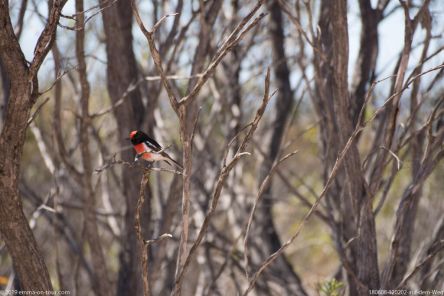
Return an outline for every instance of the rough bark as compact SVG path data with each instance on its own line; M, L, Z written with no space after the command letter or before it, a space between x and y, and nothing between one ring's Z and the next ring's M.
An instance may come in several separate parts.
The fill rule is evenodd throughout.
M429 257L434 255L441 251L441 256L437 256L436 260L437 264L434 264L439 266L439 260L443 258L444 256L443 252L444 248L444 217L440 217L442 218L437 222L434 232L430 241L428 244L426 251L421 262L426 262L422 266L420 271L421 285L421 289L424 290L440 289L442 286L443 280L443 271L436 272L433 276L433 260L426 261ZM439 286L441 283L441 287Z
M37 43L34 58L29 68L13 30L10 18L8 1L2 0L0 4L0 57L4 71L10 82L9 89L9 95L4 123L0 138L0 231L13 261L14 267L20 280L21 287L25 290L44 291L53 290L47 268L39 251L34 237L23 211L22 201L18 192L18 184L21 156L25 139L28 118L32 107L38 97L38 88L37 73L40 66L47 54L55 37L56 26L60 16L60 12L66 1L54 1L49 14L48 22Z
M2 97L0 97L0 127L3 127L2 126L6 112L6 107L8 103L10 85L10 81L9 81L7 73L6 73L3 65L2 64L1 59L0 62L0 81L2 93Z
M372 8L370 0L360 0L359 2L361 17L361 23L362 27L361 31L359 52L357 61L353 75L354 79L352 83L352 95L351 102L352 108L353 124L356 125L360 111L363 106L367 89L372 82L375 74L376 62L378 54L379 39L378 38L378 25L382 15L382 11L377 9Z
M422 190L424 183L439 163L444 157L444 151L440 147L444 139L444 130L442 127L437 134L433 144L428 143L431 147L429 153L420 164L418 171L412 172L414 175L413 179L409 185L404 191L399 204L396 214L396 218L393 238L391 244L391 251L390 256L383 274L383 287L388 289L393 288L397 288L403 279L408 269L411 258L412 241L414 233L417 210L419 201L422 195ZM434 151L435 147L438 151Z
M335 193L340 199L334 197L333 201L339 210L341 216L336 240L339 240L338 247L344 264L350 267L347 271L350 290L350 295L363 295L368 293L368 289L378 288L379 284L379 274L377 262L376 236L374 218L372 210L371 199L365 188L364 174L362 173L360 156L355 142L351 147L344 160L343 178L336 180ZM352 105L348 91L348 35L346 1L322 1L322 14L326 16L321 19L320 24L322 35L322 44L326 59L324 66L327 71L317 74L325 79L323 102L323 106L329 106L324 134L327 139L323 141L326 151L331 152L326 155L330 163L335 161L337 154L347 142L354 128L354 119L358 116L350 112ZM331 147L337 147L335 151L331 151ZM329 145L335 141L337 145Z
M411 257L411 251L414 234L414 228L419 202L422 195L422 190L423 184L431 171L430 166L434 166L434 158L430 159L434 153L432 142L427 143L428 150L424 156L422 141L426 138L425 131L420 131L412 135L411 145L412 153L412 180L410 184L404 191L397 209L393 238L391 244L391 252L382 276L383 280L382 286L387 289L391 287L396 288L406 274ZM409 12L409 6L405 3L401 3L404 10L405 25L404 46L402 53L400 56L396 79L393 85L393 93L396 94L392 103L387 110L385 116L381 121L381 126L387 126L384 131L384 143L385 147L396 150L399 145L396 140L397 123L398 121L401 95L396 95L404 86L404 78L406 74L411 53L413 46L413 36L420 19L422 24L427 30L421 59L423 62L426 58L431 36L430 28L427 28L427 16L430 22L429 0L424 2L416 15L411 19ZM418 106L418 97L419 87L421 79L419 78L414 81L411 96L411 129L416 131L416 122L417 118L416 109ZM384 155L378 155L375 161L375 168L373 172L377 183L378 184L382 174L381 165L388 156ZM422 65L420 62L413 72L416 74L421 72ZM443 136L438 131L436 139Z

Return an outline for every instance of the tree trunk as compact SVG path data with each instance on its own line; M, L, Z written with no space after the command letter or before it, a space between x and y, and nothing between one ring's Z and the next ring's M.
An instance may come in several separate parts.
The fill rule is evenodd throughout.
M96 208L95 193L93 188L92 179L93 173L88 131L90 123L89 110L90 86L87 77L87 71L84 48L85 38L85 18L83 13L84 9L83 0L76 0L76 11L78 15L76 19L76 26L78 29L76 32L76 55L78 63L78 69L80 84L80 106L81 112L79 134L80 132L80 146L83 170L82 180L83 182L84 217L85 221L85 231L89 246L91 250L91 259L94 270L92 281L95 294L103 296L112 295L106 262L99 234L98 222L95 212Z
M354 79L352 82L353 86L351 103L353 115L353 124L356 125L359 114L365 100L365 97L368 87L373 80L378 53L379 40L378 37L378 25L382 15L381 11L372 8L370 0L359 0L361 17L361 23L362 27L360 39L360 48L357 61L353 75Z
M10 82L7 73L6 73L3 65L2 64L1 59L0 61L0 81L3 97L0 97L0 127L2 126L6 112L6 107L8 103L9 96Z
M331 202L335 203L340 216L339 227L336 231L335 238L341 259L347 271L350 295L363 295L368 294L368 289L375 289L379 287L379 275L377 257L375 223L372 209L371 198L365 188L364 174L361 168L361 162L356 143L352 143L350 148L344 159L344 167L334 186L331 194L326 198L332 198ZM362 102L351 103L348 91L348 37L346 1L342 0L322 1L321 12L322 16L320 20L322 50L325 54L326 60L322 61L322 71L317 74L323 84L318 86L322 93L318 108L328 112L321 122L321 126L325 157L330 165L335 162L339 152L343 149L354 129L354 122L359 116L352 111L360 113L357 106L362 106ZM325 171L327 176L330 169L328 164Z
M285 50L285 39L284 35L282 14L277 0L268 1L268 8L270 12L270 23L269 34L271 39L273 54L273 67L276 86L279 90L276 99L276 108L275 115L272 126L273 130L266 154L260 168L259 177L259 185L266 178L273 164L278 158L287 122L291 114L293 107L293 96L290 84L290 72L288 68ZM278 250L282 245L274 223L272 215L273 203L272 186L270 181L270 185L264 190L261 202L258 207L258 215L256 215L257 227L254 231L259 235L256 237L260 240L257 245L261 247L261 252L267 256ZM307 295L298 276L285 256L280 256L267 272L274 278L276 278L289 295Z
M5 94L9 94L3 128L0 137L0 234L4 240L10 254L22 288L29 291L47 291L52 290L49 274L43 259L38 249L37 244L23 211L22 201L18 192L18 183L21 159L28 121L32 107L38 97L38 89L37 72L51 46L51 41L55 36L56 27L60 16L60 12L66 1L56 1L51 7L47 24L36 45L35 56L29 68L13 30L9 14L8 0L0 0L0 58L4 74L10 82L9 89Z
M109 7L108 1L100 0L101 7L107 7L102 12L106 40L108 92L113 104L119 101L130 85L138 80L137 67L132 44L132 13L131 6L124 1L119 1ZM134 220L139 190L139 182L142 177L142 173L134 169L123 168L126 172L122 173L123 191L126 201L125 227L122 233L122 249L120 255L120 264L117 291L117 295L142 295L141 266L138 257L137 241L134 229ZM130 131L141 128L146 113L143 106L140 91L136 88L128 94L128 98L113 111L117 122L119 146L124 147L129 145L128 136ZM143 229L148 229L150 202L148 197L144 207L142 223ZM130 150L121 151L121 158L126 161L133 161L134 153ZM149 187L146 192L150 192Z

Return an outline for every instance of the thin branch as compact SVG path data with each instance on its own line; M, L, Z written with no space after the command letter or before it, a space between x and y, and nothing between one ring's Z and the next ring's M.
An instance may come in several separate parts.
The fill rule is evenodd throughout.
M428 254L421 262L416 265L410 273L405 276L401 282L397 285L396 289L398 289L404 286L407 282L410 279L426 264L429 262L438 254L443 250L444 250L444 240L441 240L438 246L434 249L432 253Z
M306 42L310 45L313 50L322 60L326 60L326 57L322 50L319 49L315 43L311 40L310 39L308 35L303 29L298 17L294 16L291 12L286 1L280 0L278 0L278 3L284 13L288 16L290 20L295 26L297 30L303 37Z
M24 17L26 12L28 1L29 0L22 0L20 8L19 13L18 19L16 24L14 30L17 40L20 40L20 37L23 31L23 27Z
M162 17L154 26L151 30L147 30L143 23L138 11L136 4L134 0L132 0L131 3L132 9L137 23L142 32L145 36L148 42L152 57L153 60L161 78L161 81L167 93L172 107L177 114L179 114L178 105L177 100L170 84L163 69L162 63L161 59L160 54L155 45L154 36L155 31L160 25L169 15ZM174 13L170 15L175 15Z
M55 38L57 26L62 10L67 1L68 0L54 0L48 17L48 21L45 27L38 40L34 50L34 57L31 63L29 70L30 76L32 81L36 77L37 73L47 54L51 48Z
M99 117L104 115L112 111L113 111L119 106L124 103L127 98L129 98L129 94L135 90L137 89L138 85L144 81L143 79L142 79L134 83L129 84L127 88L119 99L109 107L96 112L90 115L91 118Z
M152 244L157 243L165 239L172 239L173 237L172 235L168 233L165 233L160 236L156 238L148 240L144 240L144 243L148 246Z
M131 168L139 167L140 168L146 168L145 164L147 163L144 161L140 161L128 162L120 159L116 159L116 154L114 154L108 162L102 166L95 169L94 172L98 174L99 174L108 169L116 165L123 165L128 167ZM174 170L166 168L159 167L159 168L149 166L151 171L162 172L167 172L175 174L182 175L183 173L177 170ZM161 150L161 151L165 150L165 148Z
M203 73L198 73L200 74L190 75L167 75L164 77L168 80L190 80L195 78L199 78L203 76ZM143 80L148 81L158 81L162 79L162 77L160 76L145 76L143 79Z
M394 159L395 157L397 164L397 168L398 172L400 170L402 165L402 161L400 159L394 152L387 148L383 146L380 147L380 148L387 151L388 152L393 156Z
M247 280L249 280L248 265L248 238L250 230L256 210L258 204L264 192L267 188L275 172L281 163L282 163L286 160L296 154L299 151L295 151L286 155L275 163L270 170L267 175L264 179L261 184L257 195L254 201L253 206L250 212L245 232L244 243L243 242L244 250L244 264L245 272Z
M249 283L247 290L243 294L244 296L248 295L254 287L259 277L266 268L277 258L281 255L288 246L292 244L294 240L298 237L303 227L312 215L329 189L339 170L347 153L351 147L354 140L358 134L362 131L362 127L358 127L353 133L348 140L344 148L341 152L333 167L328 179L319 197L310 209L304 216L298 225L297 229L294 235L281 246L277 251L272 254L263 262L259 268L254 274L252 278Z
M107 2L109 3L99 4L91 7L83 11L75 13L69 16L70 15L65 15L61 14L61 17L64 18L74 20L81 15L82 15L84 19L82 24L78 25L77 24L73 27L62 25L59 22L58 26L63 28L66 29L75 31L82 30L83 30L87 23L94 17L100 13L104 10L110 7L115 4L119 0L111 0ZM91 11L95 9L98 9L89 16L86 16L86 13ZM103 5L103 7L99 6Z
M241 157L247 155L251 154L245 151L248 143L256 130L259 123L265 111L267 105L271 97L269 93L270 81L270 70L268 67L265 82L265 90L262 102L256 113L255 117L247 133L233 158L225 165L221 169L214 187L210 208L205 217L196 239L191 248L188 255L185 260L183 267L176 279L175 287L180 287L184 274L195 255L195 254L205 235L212 217L214 215L219 199L222 190L226 179ZM225 164L225 159L221 162Z
M154 34L160 26L166 19L167 18L171 16L176 16L180 13L169 13L171 14L167 14L161 17L155 24L150 31Z
M300 222L293 236L286 242L275 252L268 257L261 265L255 273L249 283L249 285L243 295L245 296L249 294L255 286L258 279L262 272L280 256L289 245L291 245L298 236L302 229L313 214L323 198L324 198L334 180L343 162L345 157L359 133L363 130L368 123L374 120L378 114L380 114L387 104L389 104L393 99L401 94L408 86L413 81L409 81L400 91L396 92L386 100L382 107L381 107L372 114L368 120L357 126L349 138L345 146L340 153L328 177L325 185L318 198L308 212L304 216ZM357 122L359 123L364 113L364 109L370 99L372 93L377 83L384 80L380 80L373 83L369 89L366 96L365 101L359 115ZM434 70L438 70L443 66L439 66L415 76L415 79Z
M39 96L40 96L48 92L53 89L56 84L67 74L68 74L72 71L78 71L78 67L76 66L71 68L70 68L64 71L60 74L57 77L49 87L41 92L39 92Z
M55 167L53 156L52 158L50 154L48 151L48 146L44 140L43 135L43 134L40 128L38 128L36 124L32 122L32 123L29 124L32 132L37 143L37 146L41 156L43 159L45 165L49 172L53 175L55 174Z
M34 112L29 118L27 122L27 126L28 126L33 122L40 112L42 108L50 99L50 97L46 97L43 102L38 106Z
M248 32L259 23L260 20L267 15L263 13L254 19L250 25L243 30L243 29L256 13L264 3L264 0L260 0L250 12L238 25L230 35L221 46L210 64L207 69L203 72L203 76L199 78L199 79L194 87L187 96L183 97L179 102L180 105L185 105L190 103L197 95L203 86L213 73L215 69L229 51L235 46L239 43L239 42L245 35Z
M143 205L145 201L145 189L147 184L149 180L150 173L150 169L145 169L140 185L139 197L138 199L136 212L135 219L135 226L134 224L136 234L138 241L139 256L142 261L142 276L144 291L144 296L148 296L151 295L148 275L148 260L149 244L145 243L142 232L141 219L141 214Z

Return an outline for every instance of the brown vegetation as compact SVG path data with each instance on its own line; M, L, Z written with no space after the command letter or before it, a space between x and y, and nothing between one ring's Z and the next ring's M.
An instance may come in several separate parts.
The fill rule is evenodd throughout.
M173 1L102 0L90 7L82 1L51 0L47 6L35 1L0 1L0 129L0 289L35 291L63 290L78 295L366 295L373 289L444 290L443 258L444 254L443 179L444 134L443 51L440 1L347 0ZM165 163L133 163L134 153L127 138L131 130L143 130L157 139L184 166L181 172ZM386 24L398 25L403 27L392 30L404 35L398 51L391 61L387 49L395 46L384 38ZM41 27L36 41L31 34L38 22ZM354 25L360 28L360 37L354 35Z

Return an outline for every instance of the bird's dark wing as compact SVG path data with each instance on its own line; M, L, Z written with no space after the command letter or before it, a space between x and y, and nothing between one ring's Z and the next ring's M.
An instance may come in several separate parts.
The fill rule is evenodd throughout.
M147 134L143 133L142 134L141 139L142 139L144 143L148 146L148 148L152 149L154 151L158 151L162 149L162 148L159 143L154 140L155 139L150 138Z
M181 164L180 164L165 152L162 152L161 155L167 158L173 162L179 169L183 170L183 168ZM172 166L170 162L166 160L165 160L168 164Z

